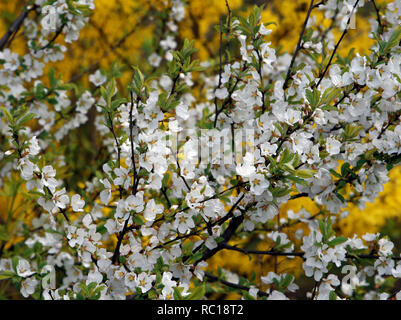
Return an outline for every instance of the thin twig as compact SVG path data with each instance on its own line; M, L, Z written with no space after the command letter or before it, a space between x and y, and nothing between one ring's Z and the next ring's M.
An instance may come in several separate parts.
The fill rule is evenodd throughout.
M374 6L376 12L378 25L379 25L380 30L383 31L383 27L380 16L379 10L376 4L375 0L372 0L372 2Z
M344 38L348 31L348 28L355 10L355 9L359 2L359 0L357 0L355 3L351 13L348 19L345 29L335 47L332 53L329 61L325 68L323 73L321 74L318 82L316 85L316 87L318 87L325 76L331 64L337 50L340 44Z
M222 17L220 20L220 37L219 56L219 72L218 85L216 89L220 89L222 80L222 46L223 36L223 32ZM218 112L217 97L215 94L214 102L215 108L215 112L214 127L215 129L217 124Z
M6 45L9 41L11 37L12 36L18 32L22 25L24 21L27 17L29 13L37 8L37 5L34 5L23 9L21 13L17 18L12 24L5 34L0 40L0 51L3 50Z
M248 292L251 288L246 286L233 283L219 278L207 272L205 272L205 276L207 277L209 281L214 282L219 282L225 285L234 289L243 290ZM258 290L257 295L261 297L266 296L268 296L268 293Z
M285 90L288 88L288 84L291 77L292 72L292 68L294 64L296 58L301 48L302 39L306 29L306 27L312 11L314 7L314 0L311 0L311 1L307 15L305 20L303 26L297 45L296 49L291 61L290 65L288 69L286 78L283 85L283 90Z

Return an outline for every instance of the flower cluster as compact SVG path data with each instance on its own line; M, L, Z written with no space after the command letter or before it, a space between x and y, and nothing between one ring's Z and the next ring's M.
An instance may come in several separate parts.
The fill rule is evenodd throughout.
M401 0L396 0L381 7L372 23L372 35L376 40L369 55L351 52L348 56L340 56L337 51L350 26L352 15L366 3L362 0L330 0L311 3L297 47L291 58L277 50L268 40L272 30L261 19L261 9L255 8L247 18L234 16L230 10L219 26L220 50L216 60L198 62L193 42L185 40L178 51L177 26L185 15L185 3L180 0L170 1L162 18L168 31L148 59L152 73L146 74L137 67L132 67L132 80L126 88L119 87L117 70L108 74L98 70L89 76L91 86L84 90L62 82L50 68L48 86L36 78L42 76L45 63L57 61L66 49L53 41L62 33L66 43L76 40L93 7L92 1L59 1L38 1L24 11L28 53L23 58L4 46L0 52L2 134L10 143L4 155L9 164L0 171L3 177L19 172L36 213L31 226L21 225L19 232L25 239L26 250L0 258L0 276L14 281L24 297L52 299L200 299L215 291L216 281L224 288L238 291L247 299L287 299L297 295L296 275L269 270L259 279L246 279L225 270L208 270L208 260L221 250L233 250L244 254L303 259L302 272L315 283L306 295L313 299L384 299L401 296L388 284L401 276L401 257L394 253L394 243L377 233L350 238L337 234L332 225L345 217L343 210L350 202L360 207L375 199L388 179L388 171L401 160L401 27ZM66 183L63 172L71 159L54 151L56 145L65 145L69 132L86 124L93 117L93 128L101 139L99 168L91 168L90 178L79 192ZM278 210L290 200L302 197L313 199L320 212L312 215L304 209L281 218ZM318 29L311 13L319 9L334 22L327 30ZM240 245L250 235L270 245L269 250L256 250ZM336 27L343 33L338 40L328 36ZM29 10L39 14L40 24L28 18ZM294 235L288 232L287 227L299 227Z

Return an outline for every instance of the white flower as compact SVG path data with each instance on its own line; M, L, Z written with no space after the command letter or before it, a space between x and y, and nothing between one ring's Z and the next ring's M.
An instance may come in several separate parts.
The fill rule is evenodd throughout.
M24 277L28 277L35 273L35 272L31 270L31 267L28 261L24 259L19 259L18 263L16 267L16 271L18 276Z
M115 185L119 186L123 186L125 190L128 190L131 183L131 178L129 174L129 170L123 167L119 167L114 169L114 173L115 173L117 177L113 181Z
M274 31L271 29L267 29L264 24L265 23L261 23L259 29L258 33L260 33L260 34L265 36L270 34Z
M19 58L18 54L10 51L11 50L7 48L1 51L0 52L0 59L5 61L4 65L3 65L5 69L10 71L14 71L18 69L20 65Z
M169 128L172 132L176 133L182 131L183 129L183 128L179 126L179 122L176 120L172 120L174 121L169 121Z
M394 247L394 244L390 241L384 238L383 238L378 241L379 247L379 255L384 256L388 256L392 254L392 251Z
M253 194L257 195L261 195L269 186L269 182L268 181L263 174L253 174L249 179L251 185L251 189L250 190Z
M146 293L148 291L152 288L152 282L155 280L156 276L154 275L147 275L144 271L137 276L137 285L142 291L142 293Z
M247 152L244 158L244 163L242 164L237 165L236 170L236 171L240 176L248 178L252 176L256 171L256 169L254 165L254 158L252 154L248 152Z
M58 207L58 208L65 209L68 204L70 200L66 192L65 188L62 189L57 191L56 191L53 196L54 205Z
M340 153L341 144L342 143L337 140L332 138L327 138L326 141L326 148L327 152L331 155L336 155Z
M125 202L126 202L126 205L129 210L133 210L138 213L142 212L144 208L144 203L143 196L144 192L142 191L138 192L137 192L135 196L133 195L128 196Z
M392 273L393 277L397 278L401 278L401 264L398 264L397 267L392 270Z
M263 156L270 155L274 155L278 147L277 144L272 144L268 142L266 142L260 145L261 151L261 155Z
M97 70L95 73L90 75L89 77L89 81L95 85L97 87L101 86L101 85L107 81L107 77L103 75L100 71L101 70Z
M100 199L103 204L107 205L109 202L111 198L111 185L108 179L101 179L100 181L104 186L107 189L102 190L100 194Z
M40 152L40 149L38 141L35 135L30 139L29 144L29 149L28 151L29 155L35 156L36 155Z
M259 292L259 291L256 287L252 286L251 286L248 292L250 296L251 296L256 299Z
M84 238L86 234L85 230L81 228L78 229L77 227L73 226L69 226L68 229L67 237L69 240L69 244L71 247L75 247L76 245L80 246L83 244Z
M92 222L93 222L93 220L90 214L86 214L83 219L82 222L84 226L88 228L90 227Z
M177 229L179 233L185 233L189 230L195 227L195 226L194 222L192 218L192 213L180 212L176 214L176 218L173 224L173 227Z
M21 158L18 162L18 169L21 170L21 177L25 180L31 180L33 177L34 172L40 171L39 170L39 168L26 157L25 158Z
M172 281L173 274L170 272L163 272L162 280L162 284L166 287L164 288L171 288L177 286L177 282L173 280Z
M215 94L215 95L218 99L222 100L228 97L229 94L227 88L225 87L221 88L216 89Z
M368 233L367 233L361 237L363 238L363 239L370 242L370 241L374 241L377 240L378 236L379 238L379 233L374 234Z
M58 184L57 180L54 178L56 174L56 170L50 165L47 165L43 167L42 172L42 178L41 180L44 186L48 187L51 191L54 191Z
M155 67L159 67L160 63L162 59L158 54L154 53L153 53L149 56L148 60L151 66Z
M144 214L144 218L148 221L154 221L157 214L159 214L163 212L164 210L164 206L162 205L157 205L154 200L155 199L151 199L147 204Z
M76 194L71 197L71 204L73 211L78 212L82 212L85 205L85 201L82 199L81 199L80 195Z
M274 49L270 47L270 43L265 43L261 45L261 56L263 60L263 61L266 65L271 66L273 62L277 61L276 60L276 56L275 51Z
M26 298L34 293L37 285L39 284L39 281L34 278L28 278L21 281L21 283L20 294L21 292L22 296Z
M276 290L275 290L268 296L267 300L289 300L284 294Z
M125 280L124 282L127 287L131 290L135 290L136 286L137 288L138 282L137 277L135 273L129 272L125 274Z

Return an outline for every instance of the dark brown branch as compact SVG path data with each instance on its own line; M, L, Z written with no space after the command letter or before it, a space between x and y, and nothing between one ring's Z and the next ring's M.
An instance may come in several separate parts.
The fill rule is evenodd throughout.
M112 258L112 262L113 264L117 264L119 263L120 251L121 244L125 234L126 235L129 218L127 218L124 224L123 230L120 232L117 238L117 244L114 252Z
M296 58L301 48L302 39L305 32L306 28L308 22L312 11L314 7L314 0L311 0L311 1L307 15L305 20L303 26L297 45L296 49L291 61L289 68L287 72L287 75L283 85L283 90L285 90L288 88L288 84L291 78L292 73L292 69Z
M225 249L240 252L244 254L268 255L273 256L282 256L295 257L299 257L304 258L302 257L306 254L303 252L286 252L271 250L248 250L229 245L225 243L221 245L221 249ZM346 254L346 258L353 259L372 259L374 260L382 258L379 255L370 253L371 254L364 254L356 255ZM401 257L391 257L392 260L396 261L400 261Z
M134 100L133 93L131 90L130 95L131 102L129 118L130 116L130 132L131 154L131 158L133 165L133 175L134 175L133 179L132 194L135 195L137 191L137 187L138 185L137 180L139 180L137 177L137 173L136 169L134 152L133 137L133 121L132 112L133 114ZM112 264L119 264L120 250L121 245L124 237L128 230L128 222L130 218L129 216L125 221L124 225L122 230L117 237L117 244L112 257ZM120 147L111 122L112 129L110 129L112 132L116 142L118 150L118 162L120 166ZM119 186L120 194L120 200L122 197L122 188L123 187ZM139 97L137 97L137 103L139 103ZM111 121L110 114L109 114L110 122Z
M225 249L240 252L247 255L252 254L260 255L281 256L303 257L304 256L304 252L286 252L271 250L266 250L262 251L256 250L248 250L240 248L226 244L224 244L222 249Z
M329 68L336 53L338 48L348 31L348 28L355 10L355 9L359 2L359 0L357 0L355 3L351 13L347 21L347 23L345 29L342 34L333 51L331 55L330 59L323 72L320 76L318 83L317 82L316 87L318 87L325 76Z
M122 45L124 44L128 37L135 33L138 26L139 25L135 25L131 30L122 37L121 36L120 40L107 51L104 52L101 58L97 61L91 64L90 66L80 73L75 75L71 77L69 83L74 83L81 79L85 74L90 73L96 70L99 66L102 60L108 57L108 56Z
M133 117L134 99L132 90L130 92L131 103L129 117L130 124L129 122L130 132L130 138L131 154L131 158L133 169L132 167L133 173L133 177L132 194L135 195L137 190L137 174L135 160L134 146L133 137L133 125L134 127ZM139 96L137 99L137 106L139 102Z
M17 18L12 24L5 34L0 40L0 51L4 49L6 45L9 41L12 36L18 32L22 25L24 21L27 17L29 13L37 8L37 5L34 5L23 9L21 13Z
M219 72L218 85L216 89L220 89L222 80L222 48L223 36L223 32L222 17L220 20L220 36L219 55ZM217 97L215 96L214 100L215 110L214 128L216 128L217 123L218 113Z
M382 24L380 15L379 10L376 4L375 0L372 0L372 2L376 12L378 25L380 29L380 31L383 31L383 26Z
M207 277L210 282L219 282L225 285L234 289L243 290L248 292L251 288L241 285L230 282L219 278L207 272L205 272L205 276ZM268 293L258 290L257 295L261 297L266 296L268 296Z
M55 33L48 43L40 48L35 50L35 53L39 51L45 50L46 49L50 47L56 40L62 32L65 26L65 24L62 24L61 26Z
M171 203L169 199L167 194L166 189L167 188L163 187L161 189L162 193L166 200L169 208L171 207Z
M203 254L201 258L194 263L195 266L202 261L206 260L212 257L218 252L223 249L225 244L229 241L243 221L244 219L244 214L232 218L227 228L222 235L223 241L218 244L216 248L210 250L210 249L206 250ZM231 208L229 212L224 216L224 218L218 221L220 225L233 216L234 211L242 200L246 194L242 194Z

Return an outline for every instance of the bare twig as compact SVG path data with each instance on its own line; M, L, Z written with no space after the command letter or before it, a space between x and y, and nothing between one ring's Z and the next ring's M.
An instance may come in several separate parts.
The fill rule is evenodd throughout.
M11 37L18 32L22 25L24 21L27 17L31 11L35 10L37 7L37 5L33 5L26 8L24 8L20 15L17 18L12 24L5 34L0 40L0 51L4 49L7 43L9 44L11 43L8 43Z
M359 2L359 0L357 0L354 5L347 22L345 29L342 34L333 51L331 55L330 59L323 72L320 76L319 79L318 84L317 82L316 87L318 87L325 76L331 64L336 52L338 48L348 31L348 28L355 10L355 9Z
M307 15L303 25L302 29L297 45L296 49L291 61L290 65L288 69L286 78L283 85L283 90L285 90L288 88L288 84L291 78L292 72L292 68L294 64L296 58L301 48L302 39L305 32L306 28L308 22L312 11L314 7L314 0L311 0L311 1Z
M382 24L380 15L379 10L376 4L375 0L372 0L372 2L376 12L378 25L381 31L383 30L383 26Z
M214 282L219 282L225 285L234 289L243 290L248 292L251 288L246 286L233 283L219 278L207 272L205 272L205 276L207 277L209 281ZM257 295L261 297L266 296L268 296L268 293L258 290Z

